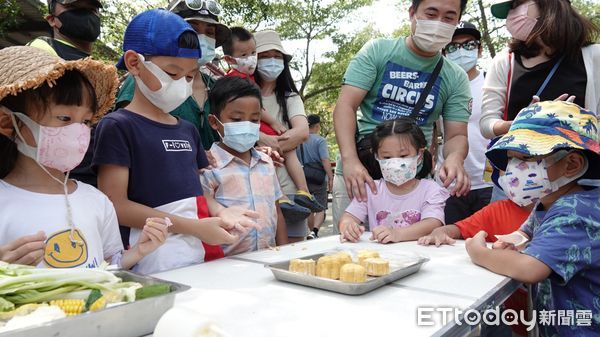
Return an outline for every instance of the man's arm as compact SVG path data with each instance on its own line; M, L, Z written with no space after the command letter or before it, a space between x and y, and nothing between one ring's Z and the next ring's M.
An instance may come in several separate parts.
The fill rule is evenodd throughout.
M452 194L459 197L467 194L470 189L470 179L464 168L464 161L468 153L469 148L467 136L468 132L468 124L465 122L457 122L444 120L444 135L445 139L443 155L445 160L440 170L439 175L445 187L448 187L455 180L455 186Z
M344 179L347 191L350 198L355 198L360 201L367 201L367 195L365 187L366 182L375 194L376 192L376 186L369 174L358 158L355 137L357 127L356 116L356 112L360 104L368 93L367 91L350 85L343 85L337 102L333 112L333 117L334 127L342 161Z

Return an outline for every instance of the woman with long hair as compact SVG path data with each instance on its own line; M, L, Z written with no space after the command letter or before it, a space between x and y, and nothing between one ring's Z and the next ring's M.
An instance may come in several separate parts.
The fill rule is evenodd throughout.
M552 100L558 98L571 100L581 106L596 112L600 110L600 45L592 43L598 37L599 29L591 21L580 14L573 8L569 0L546 0L542 1L522 0L498 2L492 6L492 14L499 18L506 18L506 27L512 36L508 51L497 54L487 74L483 94L482 116L480 125L483 136L490 139L506 133L517 113L533 101Z

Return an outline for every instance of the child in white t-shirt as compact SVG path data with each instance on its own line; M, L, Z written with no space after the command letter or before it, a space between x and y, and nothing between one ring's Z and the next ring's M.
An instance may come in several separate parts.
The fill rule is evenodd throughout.
M123 251L116 214L112 204L104 194L89 185L68 179L68 172L81 162L89 144L91 122L101 116L112 104L117 83L115 67L90 60L66 61L33 47L11 47L0 50L0 111L0 175L0 260L15 263L59 268L82 267L97 268L104 260L128 270L163 243L167 236L167 219L148 219L138 242L128 250Z
M363 202L353 199L341 219L339 224L341 239L357 243L365 229L361 224L368 220L372 235L371 239L383 243L416 240L420 237L429 233L435 228L444 225L444 212L445 202L449 195L447 191L432 180L424 179L431 172L432 164L431 154L426 150L427 144L423 132L415 122L407 117L384 122L376 127L371 136L372 149L381 169L383 179L375 180L377 194L372 193L371 189L367 188L367 201Z

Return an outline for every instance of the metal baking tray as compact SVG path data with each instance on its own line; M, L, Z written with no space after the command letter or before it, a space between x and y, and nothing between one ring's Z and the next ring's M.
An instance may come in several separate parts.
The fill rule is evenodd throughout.
M289 271L289 260L265 265L265 267L270 269L277 280L335 292L350 295L361 295L412 274L418 272L423 264L429 260L429 258L416 255L411 255L405 256L394 254L387 254L383 251L380 256L390 262L390 273L384 276L378 277L367 277L367 281L363 283L351 283L298 273ZM316 260L320 257L338 252L339 251L331 251L323 253L300 257L298 259L311 259Z
M188 290L189 286L173 282L162 280L148 276L140 275L126 271L114 271L115 275L125 281L137 282L143 285L150 285L158 283L163 283L171 285L171 293L113 306L97 311L55 320L41 324L0 333L0 337L30 337L34 336L71 337L105 337L114 336L125 337L144 336L152 333L160 317L173 306L176 294Z

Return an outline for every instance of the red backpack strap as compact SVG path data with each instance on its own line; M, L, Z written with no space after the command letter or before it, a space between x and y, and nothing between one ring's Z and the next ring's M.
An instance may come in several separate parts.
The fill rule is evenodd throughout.
M503 116L503 120L508 120L508 102L510 89L512 73L512 52L508 52L508 65L509 65L507 77L507 87L505 95L505 102Z

